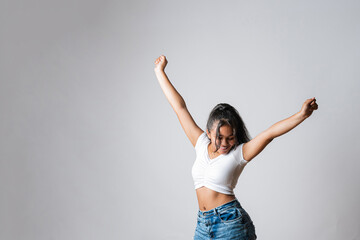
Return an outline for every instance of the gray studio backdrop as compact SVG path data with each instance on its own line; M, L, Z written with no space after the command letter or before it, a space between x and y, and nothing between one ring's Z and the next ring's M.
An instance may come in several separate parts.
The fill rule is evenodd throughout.
M360 174L359 121L360 5L359 1L284 1L134 1L66 0L14 1L6 0L0 2L0 114L0 240L85 240L192 239L195 230L198 205L191 175L195 152L170 105L163 94L153 71L155 59L163 53L169 61L166 72L174 85L184 98L193 117L204 131L209 112L218 102L230 103L238 110L253 137L273 124L296 113L307 98L316 97L319 108L312 116L292 131L276 139L246 167L235 190L236 197L253 218L259 240L301 240L305 239L328 240L360 240Z

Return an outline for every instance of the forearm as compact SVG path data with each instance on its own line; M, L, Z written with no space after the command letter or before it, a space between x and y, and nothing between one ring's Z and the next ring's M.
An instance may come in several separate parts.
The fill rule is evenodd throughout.
M166 74L163 70L155 70L155 73L161 88L165 95L168 101L172 107L175 111L178 109L186 106L184 99L182 97L177 91L171 83L168 78Z
M295 114L288 118L278 122L271 126L267 131L271 139L278 137L288 132L294 128L306 119L306 117L301 114L299 112Z

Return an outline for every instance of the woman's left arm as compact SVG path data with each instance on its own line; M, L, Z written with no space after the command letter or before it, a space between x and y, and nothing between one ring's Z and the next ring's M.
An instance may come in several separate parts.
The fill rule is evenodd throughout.
M300 111L292 116L288 118L278 122L273 125L267 130L268 134L272 139L280 136L288 132L294 128L302 122L311 115L314 110L318 109L318 106L315 98L310 98L312 99L307 99L304 103Z
M308 99L304 102L300 111L288 118L283 120L276 123L266 130L261 133L253 139L243 145L243 156L245 160L249 161L259 154L273 139L282 135L288 132L294 128L302 122L311 115L313 111L318 109L318 105L317 105L315 97L314 98Z

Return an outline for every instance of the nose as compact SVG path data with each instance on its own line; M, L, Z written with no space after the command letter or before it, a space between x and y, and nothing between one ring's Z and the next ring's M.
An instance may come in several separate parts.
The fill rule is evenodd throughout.
M221 145L226 147L227 145L228 147L228 141L226 139L222 139L221 144Z

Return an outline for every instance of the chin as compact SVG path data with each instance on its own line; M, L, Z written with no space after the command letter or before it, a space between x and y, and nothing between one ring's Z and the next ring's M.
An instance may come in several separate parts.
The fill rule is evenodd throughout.
M221 151L222 154L226 154L229 153L229 149L225 151Z
M228 150L222 151L221 149L221 153L226 154L230 152L232 148L232 146L227 149Z

